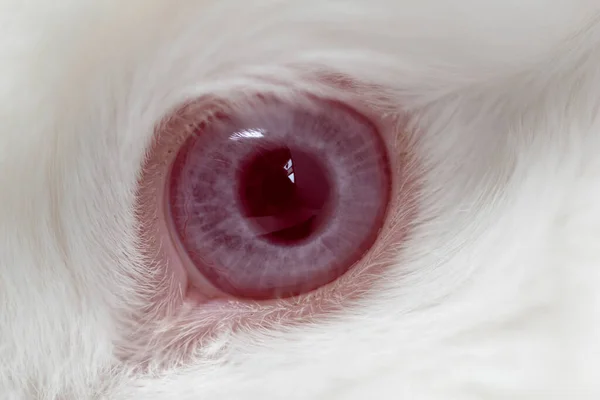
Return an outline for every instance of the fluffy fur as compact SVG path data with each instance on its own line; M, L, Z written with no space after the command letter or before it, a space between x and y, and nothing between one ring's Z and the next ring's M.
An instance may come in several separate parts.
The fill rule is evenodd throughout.
M383 399L600 399L597 373L600 369L600 156L600 8L596 0L218 0L1 0L0 15L0 398L9 400L132 399L247 399L326 400ZM136 236L134 208L137 176L156 123L165 112L188 98L243 87L259 90L258 75L310 88L289 65L340 72L380 89L380 93L364 92L373 109L412 116L410 128L425 169L419 201L420 215L408 242L396 251L397 264L386 273L385 283L356 306L310 323L225 334L193 351L193 360L165 365L161 359L152 359L142 367L122 359L117 348L135 339L130 328L150 286Z

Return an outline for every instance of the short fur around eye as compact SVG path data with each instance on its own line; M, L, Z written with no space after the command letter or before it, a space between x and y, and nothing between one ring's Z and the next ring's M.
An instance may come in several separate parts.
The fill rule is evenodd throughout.
M207 399L461 399L598 398L599 343L600 185L599 137L600 59L600 7L592 0L497 0L450 2L439 0L252 1L82 0L4 0L0 10L0 399L28 399ZM221 318L209 338L197 332L203 322L174 296L157 299L157 293L178 289L157 267L140 232L136 198L143 162L162 119L180 105L211 94L233 101L241 94L270 91L292 99L299 89L321 95L329 89L314 77L349 76L364 108L396 123L419 164L419 189L408 239L382 250L393 262L359 300L333 308L321 318L290 324L285 309L274 308L266 326L234 324L230 318ZM258 304L247 312L265 312Z

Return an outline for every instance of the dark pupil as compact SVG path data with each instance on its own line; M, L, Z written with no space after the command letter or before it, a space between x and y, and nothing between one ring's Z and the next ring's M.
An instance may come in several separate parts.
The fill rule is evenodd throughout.
M285 147L261 151L254 155L241 166L238 185L243 215L250 219L258 234L268 240L274 242L292 244L308 238L323 224L331 189L327 172L319 160L306 152Z

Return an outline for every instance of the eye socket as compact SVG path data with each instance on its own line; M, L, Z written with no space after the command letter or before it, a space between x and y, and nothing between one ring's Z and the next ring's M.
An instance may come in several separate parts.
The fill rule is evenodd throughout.
M215 95L199 97L167 112L157 125L139 176L136 203L140 254L148 267L146 287L151 288L148 309L148 318L192 312L196 321L203 321L203 331L212 330L223 317L235 315L244 326L254 323L261 326L274 318L280 322L301 320L309 314L311 318L341 309L376 290L398 263L398 252L389 249L401 249L411 231L417 215L417 202L422 168L414 146L414 136L407 130L408 116L398 112L396 102L383 96L384 91L376 87L364 87L359 92L357 84L348 85L346 80L331 79L327 76L325 81L331 97L317 99L302 93L280 100L277 94L264 95L228 94L226 100ZM274 124L278 116L307 113L312 117L337 111L341 119L349 118L365 126L372 135L372 148L379 151L380 161L386 166L388 175L382 175L382 189L387 195L386 202L369 238L351 254L356 262L339 263L320 281L305 282L289 280L287 288L279 281L255 291L236 293L231 287L219 288L193 263L179 238L169 213L170 180L177 159L185 149L187 140L210 139L210 135L199 133L219 133L217 127L234 126L238 131L267 122ZM281 236L269 238L281 247L300 247L322 230L330 213L330 198L325 198L316 222L304 232L280 232ZM252 219L252 207L242 201L244 197L234 192L239 217L246 226L260 231L260 223ZM327 156L311 166L330 174L332 157ZM242 157L237 161L251 169L256 157ZM321 182L333 186L337 178L326 175ZM241 189L243 185L235 185L237 175L229 181L230 190ZM345 135L339 145L350 145ZM267 241L258 234L253 239ZM336 238L343 241L346 236L341 234ZM309 258L305 265L313 267ZM329 193L336 200L336 191ZM261 121L252 120L253 115ZM294 234L285 238L286 233ZM278 301L265 301L274 298Z
M295 105L275 100L256 99L243 107L219 113L192 130L178 149L166 180L164 219L169 222L170 237L177 242L180 255L216 289L238 298L263 299L284 298L306 293L334 281L348 271L370 249L383 225L390 198L390 166L382 139L374 125L365 117L341 103L314 99L309 103Z

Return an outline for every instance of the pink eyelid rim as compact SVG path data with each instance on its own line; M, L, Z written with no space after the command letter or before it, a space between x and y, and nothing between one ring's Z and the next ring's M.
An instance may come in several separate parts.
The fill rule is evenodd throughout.
M230 303L238 301L212 287L195 268L175 238L169 234L165 199L169 170L179 148L188 137L200 128L191 122L205 119L212 109L219 111L221 107L210 100L197 99L176 110L159 124L149 153L141 174L138 198L140 222L140 232L144 243L142 251L156 267L158 274L156 280L162 282L154 299L155 306L169 314L175 312L179 306L186 304L201 308L203 312L215 308L223 311ZM415 169L416 163L402 131L397 128L399 124L394 121L382 121L372 117L372 113L356 108L376 123L379 132L388 132L384 137L388 150L393 143L394 153L389 154L393 181L402 180L393 184L388 218L379 239L364 260L377 260L368 264L362 261L335 282L308 294L289 299L277 300L278 309L286 308L285 316L292 319L306 315L306 306L300 306L299 298L306 297L317 303L308 308L328 312L343 306L339 299L355 300L367 293L377 284L377 277L384 277L386 268L396 260L380 260L381 254L390 254L381 250L389 246L396 246L405 240L416 214L416 195L419 178Z
M143 252L152 258L149 262L156 266L159 275L156 280L160 280L164 286L159 289L163 294L156 297L157 303L169 305L169 309L175 308L186 300L196 303L205 303L213 299L228 297L209 284L196 269L185 253L178 240L169 229L171 222L167 220L168 212L166 200L168 187L167 182L170 172L170 168L177 154L178 149L189 135L189 129L178 129L172 122L162 126L165 130L158 129L142 171L139 198L141 223L140 223L144 246ZM199 290L194 290L196 286Z

